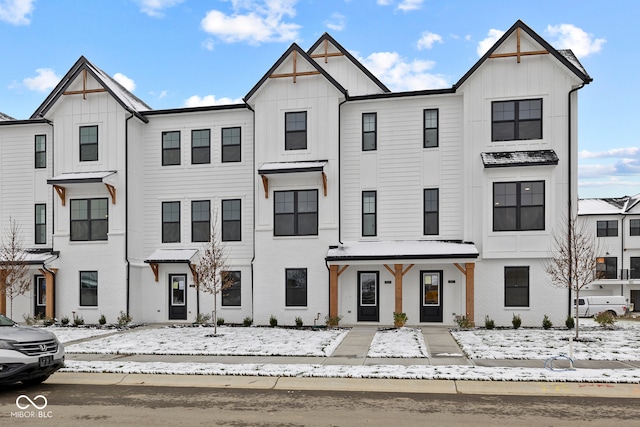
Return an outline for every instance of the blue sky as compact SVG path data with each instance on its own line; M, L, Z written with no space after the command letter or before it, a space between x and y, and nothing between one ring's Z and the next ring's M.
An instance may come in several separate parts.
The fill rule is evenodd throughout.
M640 193L640 139L638 135L640 86L633 78L640 68L640 57L633 33L640 11L640 1L618 0L507 2L503 0L157 0L0 0L0 39L4 58L0 67L0 111L18 119L28 119L59 80L82 54L155 109L238 102L294 41L306 50L326 31L365 64L384 83L394 91L449 87L467 72L489 46L518 19L522 20L556 48L572 48L594 81L579 92L579 197L615 197Z

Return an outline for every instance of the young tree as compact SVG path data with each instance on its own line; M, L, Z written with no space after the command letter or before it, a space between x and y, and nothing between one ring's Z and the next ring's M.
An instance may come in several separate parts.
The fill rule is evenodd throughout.
M10 225L8 229L5 229L4 238L0 247L0 274L3 280L0 281L3 285L0 289L1 298L8 298L10 303L10 317L13 317L13 301L17 296L25 294L30 288L31 283L28 266L25 261L26 255L22 245L22 235L20 227L17 221L10 218Z
M579 339L579 307L578 302L580 291L596 279L597 257L602 255L600 242L595 237L593 232L587 228L587 222L577 222L577 216L573 216L566 221L558 234L554 235L550 256L545 265L545 270L553 286L569 289L573 294L575 303L575 339Z
M220 238L216 225L217 221L214 221L211 226L209 240L202 247L202 251L199 264L195 266L196 274L196 288L198 292L201 291L213 295L213 313L214 335L217 335L217 295L233 285L233 276L227 273L229 269L226 249Z

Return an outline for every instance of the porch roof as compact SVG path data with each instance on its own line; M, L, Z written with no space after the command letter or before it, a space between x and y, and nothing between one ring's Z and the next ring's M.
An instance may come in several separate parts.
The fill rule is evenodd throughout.
M377 241L375 242L346 242L340 245L330 247L327 253L326 261L331 263L355 261L416 260L448 260L452 263L459 259L475 259L480 255L474 243L466 242L444 241Z
M259 175L266 175L284 173L309 172L322 172L328 161L326 160L317 160L315 161L304 161L282 162L278 162L264 163L258 170Z
M47 179L47 184L71 184L94 183L103 183L105 178L116 173L116 171L93 171L91 172L81 172L63 173Z
M151 254L148 258L143 261L146 263L152 264L167 263L189 263L193 257L198 251L197 249L158 249Z

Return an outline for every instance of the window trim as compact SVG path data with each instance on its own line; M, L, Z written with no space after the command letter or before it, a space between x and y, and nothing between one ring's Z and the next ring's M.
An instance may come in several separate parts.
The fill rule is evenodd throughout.
M181 131L177 130L171 131L165 131L161 132L162 154L162 166L177 166L181 164ZM178 147L165 148L165 137L171 134L177 134L178 138L177 137ZM165 155L176 150L178 153L178 158L177 163L170 163L165 159Z
M531 287L530 266L504 266L504 307L515 308L526 308L530 307L531 299ZM508 289L517 289L520 287L526 287L526 292L527 290L526 304L517 304L509 303ZM526 270L526 278L527 282L526 285L518 284L516 283L510 285L507 281L508 277L507 270L516 270L518 269L522 269ZM513 296L510 298L513 299Z
M377 151L377 112L370 112L368 113L362 113L362 151ZM365 117L373 117L373 124L374 130L365 130ZM372 148L368 148L365 144L365 136L372 133L373 137L373 144Z
M285 268L285 307L308 307L308 268ZM289 302L291 298L288 293L290 288L289 285L289 274L290 270L292 272L297 271L304 272L304 304L295 304Z
M82 307L98 307L98 283L99 285L98 276L98 270L92 270L88 271L79 271L79 305ZM96 283L95 290L95 304L83 303L83 274L95 274L95 279ZM92 288L87 288L90 289Z
M224 242L233 242L242 241L242 200L238 198L239 199L224 199L221 201L222 217L222 233L221 240ZM225 203L237 202L239 205L239 219L225 219ZM225 237L225 231L226 225L237 224L238 224L238 236L230 239Z
M34 244L46 244L47 236L46 229L47 223L46 225L47 220L46 215L46 209L47 205L43 203L36 203L34 209ZM44 211L42 215L44 219L44 222L39 222L39 215L38 209L42 208ZM39 239L40 234L44 236L44 240ZM44 233L39 229L44 228Z
M191 164L195 165L200 164L211 164L211 130L206 128L202 129L191 129ZM206 139L208 145L204 146L195 146L194 143L195 140L194 135L197 132L205 132L209 133ZM204 151L205 147L207 152L206 161L195 161L196 157L195 152L199 149ZM199 140L203 140L203 138L199 138Z
M308 147L308 118L307 111L293 111L289 112L285 112L285 150L287 151L306 150ZM304 117L304 130L288 130L288 122L287 118L291 115L298 115L303 113ZM289 146L293 143L288 140L290 135L295 135L298 134L303 134L304 138L304 147L296 148Z
M86 125L84 126L79 126L78 130L79 140L79 162L99 161L99 155L98 151L99 145L99 132L98 125ZM96 137L95 138L95 142L83 142L83 138L82 133L83 129L95 128ZM95 145L95 158L83 158L83 147L88 148Z
M69 237L70 241L77 242L104 241L108 241L109 227L109 204L107 198L88 198L84 199L71 199L70 204L70 228ZM73 204L82 201L87 201L87 219L73 219ZM91 217L92 207L92 203L96 201L104 201L106 208L106 218L95 219ZM87 222L87 229L88 239L78 239L73 237L73 226L74 222ZM92 231L92 223L99 221L106 221L106 231L104 239L93 238L91 231Z
M46 134L39 134L34 136L34 169L43 169L47 167L46 146ZM41 150L38 149L38 143L41 138L42 140L43 149Z
M242 291L241 270L231 270L222 272L222 274L233 274L235 277L232 285L222 291L222 298L221 305L224 307L242 307ZM229 295L225 295L225 292L230 292L228 291L237 292L238 303L231 303L227 302Z
M546 184L545 180L537 180L535 181L505 181L493 182L492 189L492 216L493 232L534 231L542 231L546 229ZM522 186L526 184L534 184L537 183L542 183L542 205L522 205ZM496 185L500 185L503 184L516 184L516 205L498 206L496 200ZM542 226L539 228L522 228L522 222L523 208L527 207L542 207ZM496 210L507 209L511 209L515 208L516 212L516 224L514 229L498 228L496 226Z
M181 243L181 201L163 201L161 207L161 218L162 226L161 233L162 243ZM177 204L178 208L178 221L165 221L164 212L164 207L169 204ZM165 224L176 224L177 222L178 234L177 240L168 241L165 235Z
M618 220L596 220L596 237L618 237ZM611 226L615 224L615 227Z
M491 142L508 141L517 141L538 140L543 139L543 120L544 116L543 111L543 97L538 98L516 99L509 100L493 101L491 103ZM540 101L540 119L520 119L519 116L521 102L526 102L529 101ZM514 120L496 120L494 117L494 105L510 103L510 102L514 103ZM539 137L535 138L520 138L519 131L519 125L521 121L524 122L534 122L539 121ZM513 139L496 139L494 128L494 124L499 123L510 123L513 122Z
M211 204L210 200L191 200L191 242L208 242L210 238L211 232ZM200 220L196 221L194 218L194 211L195 213L194 204L206 203L207 208L206 212L208 217L206 221ZM196 227L194 226L197 224L206 224L206 231L207 229L206 237L203 241L201 237L196 240L195 231Z
M439 108L433 108L429 109L423 109L423 148L434 148L439 147ZM427 112L435 112L436 118L435 116L436 123L436 127L427 127ZM431 131L435 129L436 139L435 144L431 144L427 145L427 130Z
M439 193L439 188L425 188L423 191L423 235L439 235L439 212L440 208ZM431 191L435 192L436 204L436 209L427 211L427 192L431 192ZM436 218L435 229L436 229L435 233L428 233L427 226L427 214L435 214Z
M319 210L318 189L307 189L305 190L294 190L274 191L273 216L274 220L273 229L274 236L281 237L314 236L318 236L319 216ZM298 198L299 194L305 192L315 193L315 202L316 208L315 212L299 212L298 209ZM315 233L309 234L300 234L298 225L299 223L299 216L305 214L310 214L315 213ZM293 193L294 197L293 204L294 212L277 212L277 203L275 201L279 194L283 194L285 193ZM276 220L278 216L285 216L287 215L293 215L293 219L294 223L293 226L294 231L293 234L277 234L277 222Z
M242 161L242 154L241 150L242 144L242 126L236 126L232 127L226 127L221 129L221 163L233 163ZM231 131L237 129L239 133L238 140L238 144L225 144L225 131ZM237 160L233 159L226 159L230 155L225 155L225 147L235 147L238 146L238 156ZM229 136L229 138L233 138L233 136Z
M361 232L363 237L373 237L377 236L377 191L373 190L362 191L361 202L361 213L362 217L361 219L362 223L361 228ZM373 217L373 234L365 234L365 218L369 217ZM368 207L365 203L365 195L373 195L373 212L366 212L366 208Z

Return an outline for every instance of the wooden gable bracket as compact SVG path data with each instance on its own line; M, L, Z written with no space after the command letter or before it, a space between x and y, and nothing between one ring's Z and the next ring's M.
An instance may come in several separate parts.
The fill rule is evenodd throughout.
M192 274L193 279L196 286L199 284L199 277L197 271L197 267L196 265L189 262L188 265Z
M323 187L324 195L326 198L327 194L327 177L325 172L323 170L322 175Z
M116 189L114 186L110 184L104 183L111 197L112 202L115 206L116 202Z
M261 175L264 190L265 198L266 199L268 199L268 180L267 176L263 175Z
M313 58L324 58L324 62L328 64L328 58L331 57L344 56L344 54L340 52L329 53L328 51L328 47L329 43L327 39L325 39L323 43L324 51L323 53L309 55Z
M65 206L66 200L66 195L65 197L66 191L65 187L64 187L57 185L53 185L53 187L61 200L62 207L63 206Z
M107 92L107 90L103 88L95 89L87 89L87 71L85 67L82 71L83 71L83 88L82 90L72 91L67 91L63 92L63 95L72 95L81 94L83 95L83 99L87 99L86 98L87 93L92 93Z
M149 264L153 272L155 279L156 282L158 282L158 276L159 264L157 263L152 263L154 262L150 263Z
M297 72L297 51L293 50L293 73L272 74L268 77L272 78L276 78L293 77L293 83L296 83L297 76L302 76L317 75L321 73L319 71L315 71Z
M521 59L521 56L523 56L549 54L548 50L529 51L523 52L520 48L520 35L521 27L516 28L517 44L517 48L516 52L510 53L501 53L491 54L488 58L512 57L514 56L517 57L517 63L520 63Z

